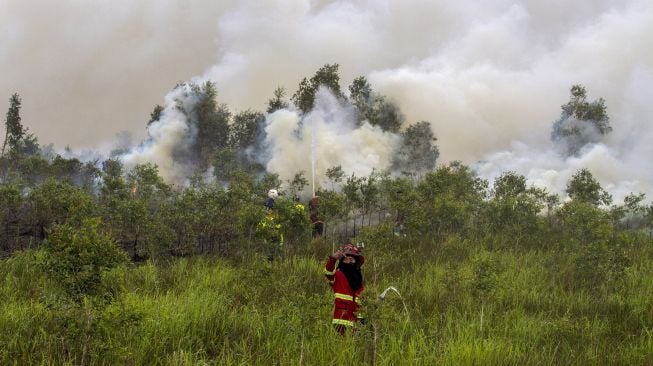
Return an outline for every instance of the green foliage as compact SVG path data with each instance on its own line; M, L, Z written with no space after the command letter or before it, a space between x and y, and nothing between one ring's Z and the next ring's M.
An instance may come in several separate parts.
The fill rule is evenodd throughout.
M613 223L608 213L587 202L577 201L571 201L563 206L559 214L561 220L564 236L564 241L567 245L566 251L573 260L573 266L569 274L575 277L571 286L576 285L596 293L604 290L604 286L617 283L623 279L625 269L629 266L630 261L623 251L624 241L623 236L615 236Z
M18 221L19 212L22 202L22 198L18 187L11 185L0 185L0 252L7 252L11 249L10 242L13 232L12 223Z
M650 216L647 214L648 208L643 202L645 198L645 194L643 193L637 194L631 193L625 197L623 205L617 205L611 207L610 213L616 225L623 229L628 229L632 230L645 228L651 224Z
M468 167L458 162L434 168L438 150L427 122L416 123L404 131L403 167L408 174L398 177L375 171L368 177L346 176L338 165L326 171L331 186L320 188L320 214L328 229L324 237L310 241L309 212L294 199L308 184L301 172L290 182L290 194L277 199L274 211L263 207L266 191L282 186L278 174L264 174L248 154L256 150L262 121L261 113L246 111L233 116L218 102L214 84L184 85L177 107L197 134L196 146L175 150L175 162L197 163L189 188L165 185L155 165L145 164L125 172L120 161L88 162L49 154L47 159L27 154L29 135L24 129L21 155L0 158L0 242L3 258L0 263L0 364L145 364L150 363L251 364L377 364L651 364L653 249L649 232L653 210L643 194L630 194L622 205L609 207L611 199L587 169L578 171L566 186L570 199L562 205L556 195L528 186L525 177L509 171L496 178L492 189ZM322 259L344 238L366 243L364 310L369 324L360 327L355 337L337 338L328 320L334 301L322 275ZM398 131L401 114L361 77L350 86L351 100L363 119L388 131ZM325 85L340 97L336 65L325 65L311 80L304 80L292 100L309 113L318 85ZM572 100L563 109L563 117L577 121L608 121L603 102L586 103L584 87L572 88ZM221 182L212 185L197 178L210 163ZM286 107L283 90L278 88L267 112ZM399 290L381 301L375 297L391 285ZM155 108L151 120L161 118L162 108ZM273 254L273 263L261 258L260 253ZM608 133L608 124L592 128ZM136 264L124 266L129 255Z
M498 284L498 278L499 268L491 253L486 251L480 251L471 258L472 277L470 283L473 296L483 302L487 301L494 291Z
M292 180L288 180L289 191L290 197L294 198L298 198L303 191L309 184L308 180L304 176L304 172L302 171L295 174Z
M52 281L62 287L67 295L76 301L82 301L84 296L92 296L102 294L102 276L104 272L126 262L127 258L126 254L118 248L110 236L100 231L99 227L101 223L99 219L85 219L78 228L66 224L56 225L43 245L44 255L43 270Z
M180 148L175 151L173 156L175 160L185 164L192 163L201 171L206 171L216 150L227 147L228 143L231 113L226 105L217 103L217 90L214 82L208 81L201 85L193 84L177 86L183 90L183 96L176 100L176 108L188 118L189 128L194 131L194 139L190 149Z
M92 197L80 189L75 187L68 183L64 182L59 182L49 178L42 184L34 188L29 194L27 198L27 202L32 210L30 214L32 222L39 228L41 238L45 238L45 231L53 224L63 224L69 222L77 223L82 221L86 217L91 216L93 209Z
M476 224L474 217L477 209L481 204L486 195L487 182L475 176L469 168L459 163L455 162L446 166L442 166L432 172L427 173L416 188L418 202L424 202L425 205L414 205L409 208L407 223L410 230L423 235L435 234L439 236L455 232L464 232L472 225Z
M481 221L485 222L488 230L495 238L503 237L501 246L521 247L528 246L536 247L541 220L539 216L546 204L546 192L533 188L526 188L526 178L513 172L506 172L495 179L492 199L484 205Z
M156 194L164 195L169 192L170 188L162 179L158 172L158 168L155 164L148 163L136 165L127 175L127 184L132 187L132 195L138 198L147 199L151 198Z
M53 175L53 170L51 165L47 160L40 156L36 155L26 156L19 160L18 161L16 167L16 171L20 173L21 181L28 186L34 186L40 184L49 176Z
M267 193L269 189L273 188L277 188L281 186L281 181L278 174L274 173L265 173L256 183L255 190L260 193L267 198ZM264 197L260 197L264 199Z
M386 240L382 230L366 229L364 310L369 324L361 327L355 337L339 338L330 326L333 296L322 276L322 259L292 257L270 263L249 254L236 261L205 257L180 259L167 263L148 262L136 267L119 266L103 274L103 286L122 288L112 302L100 308L87 301L73 308L47 307L42 302L43 289L42 272L30 269L34 259L30 253L19 253L16 259L0 261L0 281L3 296L0 300L0 324L0 363L103 364L187 363L266 364L271 359L283 364L359 364L378 363L399 364L563 364L572 361L584 364L646 364L651 362L649 329L653 324L650 312L653 271L650 240L637 247L637 263L625 272L626 297L593 297L581 290L563 288L549 262L560 259L553 252L538 250L519 252L485 250L477 243L466 241L457 245L477 254L470 257L453 257L430 249L428 240L400 241ZM382 302L375 297L392 284L401 294L390 292ZM31 274L33 281L14 282L25 273ZM478 327L481 306L483 310L483 328Z
M360 204L361 210L363 214L371 215L371 214L374 209L378 205L379 199L379 188L377 182L379 178L378 174L373 171L369 176L362 179L359 190L360 190Z
M613 230L612 222L608 214L590 203L583 201L570 201L563 206L559 211L558 216L562 224L562 228L567 236L565 242L572 242L576 245L583 245L594 242L606 242L612 236Z
M382 201L380 204L383 208L391 209L397 212L397 216L402 216L406 214L410 208L415 206L415 203L418 198L414 182L408 178L404 177L390 177L388 174L380 177L379 183Z
M148 164L138 165L128 172L125 180L118 174L121 170L119 165L106 166L107 174L112 177L104 183L102 199L104 203L102 217L112 231L118 243L129 252L133 259L138 260L159 256L164 252L170 253L173 240L172 228L165 224L165 218L171 199L175 197L169 186L164 183L158 172L158 168L154 165Z
M354 105L361 109L367 104L372 96L373 91L367 79L363 76L358 76L360 77L355 78L349 88L350 93L350 97Z
M360 76L353 81L349 87L351 103L357 108L359 115L359 123L365 120L374 126L378 126L383 130L398 133L404 121L404 117L397 105L389 101L383 96L373 91L367 80L364 76Z
M229 135L228 146L237 149L243 149L255 145L260 135L262 134L263 124L265 118L262 113L248 110L235 114L229 130Z
M333 191L319 191L320 203L320 212L325 222L334 224L347 217L349 212L348 210L346 196L341 193ZM326 229L329 230L329 224Z
M22 154L25 156L35 156L41 153L41 150L38 141L37 137L33 134L28 132L30 130L27 128L25 128L25 135L23 136L22 147Z
M392 234L392 228L390 223L385 223L376 226L372 226L364 227L361 231L356 237L356 242L365 245L371 245L377 247L387 247L391 245L391 243L395 241L395 238ZM365 250L363 247L363 253Z
M593 102L587 102L586 89L581 85L573 85L570 91L571 95L569 102L562 106L562 111L561 118L553 124L553 130L551 136L553 142L561 146L563 153L569 156L578 155L581 149L588 144L600 141L601 137L611 132L612 128L609 123L609 119L605 102L602 98Z
M306 242L309 237L310 225L309 215L305 206L299 203L285 199L277 199L275 203L275 211L277 211L277 221L280 225L280 230L284 237L284 240L290 245L300 245Z
M343 94L340 88L339 81L340 78L338 72L339 64L326 64L319 69L318 69L314 76L309 80L305 78L299 83L298 89L291 98L292 101L298 109L304 113L308 113L314 107L315 95L319 87L323 86L327 88L337 97L343 97Z
M126 198L128 194L128 187L123 175L123 168L122 164L119 160L107 159L102 163L102 182L101 193L104 198L115 196L122 198Z
M225 149L220 149L215 152L212 165L214 169L213 173L216 179L220 181L229 181L236 171L242 168L238 157L238 153L234 149L228 148L223 148Z
M157 104L154 108L152 112L150 114L150 118L147 124L148 126L154 122L159 121L161 117L164 110L163 106Z
M436 165L436 161L439 155L439 151L435 143L436 139L432 131L430 123L423 121L411 125L401 134L402 138L401 145L392 163L393 169L402 171L410 175L418 175L424 172L432 170Z
M495 179L494 186L494 198L501 199L509 197L515 197L522 193L526 192L526 179L525 177L514 172L509 171L502 174Z
M332 190L336 190L335 189L336 184L340 183L344 177L345 174L343 170L341 165L337 165L339 166L334 166L326 170L326 177L331 181L332 189Z
M10 98L10 106L7 112L5 122L5 129L6 133L1 154L4 158L6 147L9 147L8 154L10 158L15 159L20 156L22 140L26 132L21 122L20 110L22 101L18 93L14 93Z
M574 175L567 184L566 192L572 200L574 200L588 203L595 206L603 204L604 205L609 205L612 201L612 197L601 187L600 183L596 180L588 169L581 169L574 174Z
M288 103L284 99L286 93L285 89L281 87L277 87L274 92L274 97L268 101L268 105L266 111L269 114L281 109L284 109L288 107Z
M565 114L573 117L579 120L586 121L591 121L597 128L602 135L604 135L612 131L606 111L605 101L601 98L597 101L591 103L586 100L587 95L585 87L581 85L573 85L570 91L571 95L570 101L561 107Z

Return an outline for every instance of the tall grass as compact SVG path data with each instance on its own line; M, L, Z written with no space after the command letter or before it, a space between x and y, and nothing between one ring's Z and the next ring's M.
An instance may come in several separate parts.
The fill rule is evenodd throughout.
M330 324L333 297L322 275L322 260L331 246L318 240L273 263L258 255L234 259L200 257L179 259L168 263L149 262L142 265L119 267L104 275L103 282L117 296L104 304L91 298L79 305L64 301L55 283L50 283L39 268L39 252L20 252L0 264L0 364L267 365L431 365L435 364L532 365L653 364L653 252L650 241L634 249L633 263L620 285L593 291L574 285L559 268L567 265L557 252L538 250L490 250L482 243L452 237L441 243L403 239L367 243L365 271L367 286L363 310L368 320L353 336L337 337ZM400 295L390 292L382 302L377 296L390 285L398 288Z

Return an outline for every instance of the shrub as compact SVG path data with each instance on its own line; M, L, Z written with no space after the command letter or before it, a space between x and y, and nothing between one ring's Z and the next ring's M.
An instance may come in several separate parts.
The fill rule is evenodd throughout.
M86 295L97 295L101 289L102 276L104 272L123 263L127 262L127 256L125 252L119 249L112 238L99 230L100 219L84 219L77 230L68 224L62 224L54 227L48 238L44 243L43 248L45 255L43 262L43 268L48 277L60 285L71 299L79 301Z

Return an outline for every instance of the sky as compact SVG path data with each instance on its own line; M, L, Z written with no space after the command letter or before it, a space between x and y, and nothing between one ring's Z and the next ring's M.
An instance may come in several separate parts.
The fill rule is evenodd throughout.
M23 99L22 119L41 143L76 149L105 149L115 143L117 135L128 131L138 141L149 137L146 124L155 105L165 103L175 85L184 81L215 81L219 100L235 112L248 109L263 110L278 85L293 93L302 77L309 77L325 63L339 63L343 90L357 76L366 76L374 89L399 104L407 123L428 120L438 141L441 162L461 160L489 180L508 169L525 175L531 183L560 192L571 175L583 166L589 168L617 199L632 191L653 194L652 144L653 130L649 123L653 110L653 2L646 0L617 1L507 0L470 1L406 0L315 1L305 0L234 1L164 0L60 1L0 0L0 99L0 110L7 110L9 96L17 91ZM550 142L551 124L560 117L560 106L569 100L569 88L575 84L585 85L590 100L605 98L613 131L601 144L592 145L578 157L563 158L556 154ZM268 120L299 118L289 110ZM370 155L383 160L385 155L378 151ZM280 161L271 159L271 170Z

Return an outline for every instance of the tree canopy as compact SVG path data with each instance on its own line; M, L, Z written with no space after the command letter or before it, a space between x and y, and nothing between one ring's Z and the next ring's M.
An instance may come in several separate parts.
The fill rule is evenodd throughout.
M560 148L561 152L567 156L571 156L578 155L583 147L589 144L601 141L603 137L612 131L607 113L607 108L605 104L605 100L602 98L592 102L587 101L587 93L585 87L581 85L573 85L570 91L571 96L569 102L562 106L562 111L560 119L554 122L551 137L552 141Z

